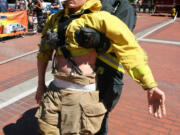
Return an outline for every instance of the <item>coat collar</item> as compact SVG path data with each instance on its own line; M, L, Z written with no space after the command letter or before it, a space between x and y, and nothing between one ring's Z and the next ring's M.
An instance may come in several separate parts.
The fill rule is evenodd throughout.
M100 11L101 7L102 9L102 5L100 1L101 0L87 0L87 1L79 10L74 13L75 14L77 14L84 11L84 10L88 9L92 12ZM69 16L71 13L70 9L65 6L65 15Z

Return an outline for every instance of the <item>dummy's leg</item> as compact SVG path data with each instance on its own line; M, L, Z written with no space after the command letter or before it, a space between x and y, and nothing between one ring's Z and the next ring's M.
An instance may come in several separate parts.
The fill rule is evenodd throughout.
M108 117L109 113L115 106L118 102L120 98L122 87L122 85L113 85L115 86L111 88L113 89L109 89L112 90L107 93L108 94L109 92L109 96L110 98L112 94L113 99L112 97L109 101L106 97L106 100L103 100L104 103L108 111L105 116L102 123L100 131L95 135L107 135L108 131ZM113 93L116 91L118 90L118 91L117 93Z
M97 86L100 92L99 95L100 99L104 104L106 107L106 108L108 111L105 116L102 123L100 131L95 135L107 135L108 131L108 114L115 106L118 102L119 101L122 90L123 82L122 83L123 74L120 72L113 69L107 65L104 65L101 61L101 63L99 62L101 68L104 68L103 73L98 73L98 69L97 72L97 77L98 81L97 82Z
M107 112L104 117L103 121L101 125L101 129L98 131L99 132L94 135L107 135L108 131L108 118L109 112Z

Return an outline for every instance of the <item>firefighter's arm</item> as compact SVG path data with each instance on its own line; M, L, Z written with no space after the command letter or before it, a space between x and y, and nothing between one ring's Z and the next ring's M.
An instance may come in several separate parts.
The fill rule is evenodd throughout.
M48 44L47 46L46 39L46 35L48 28L49 23L50 23L48 18L47 21L42 33L41 42L39 45L39 51L37 55L37 60L38 76L38 85L35 98L37 102L38 103L39 103L44 92L46 91L47 87L45 83L45 75L49 59L50 61L52 56L53 51L51 47Z
M40 48L37 56L37 60L38 74L38 85L35 98L37 102L38 103L39 103L43 94L46 90L47 88L45 82L45 73L47 68L48 62L51 58L52 53L51 49L46 48L49 47L45 45L41 46L40 44Z
M39 61L43 62L47 62L52 59L52 56L53 50L51 46L47 44L47 33L51 25L51 22L52 16L49 16L46 21L45 25L43 29L41 37L41 41L39 45L39 51L37 57Z
M38 73L38 85L35 98L37 102L38 103L39 103L41 99L43 94L47 89L47 87L45 83L45 75L48 63L49 62L43 62L39 60L37 61Z

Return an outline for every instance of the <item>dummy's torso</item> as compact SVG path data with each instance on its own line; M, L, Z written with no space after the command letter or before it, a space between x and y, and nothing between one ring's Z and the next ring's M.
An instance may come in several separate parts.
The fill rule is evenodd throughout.
M92 51L84 55L80 56L74 56L73 58L75 62L76 62L78 66L81 70L84 76L85 75L93 73L95 67L95 63L97 55L95 51ZM58 72L70 73L72 68L71 69L71 65L64 57L64 56L57 55L56 61L57 65L57 68Z

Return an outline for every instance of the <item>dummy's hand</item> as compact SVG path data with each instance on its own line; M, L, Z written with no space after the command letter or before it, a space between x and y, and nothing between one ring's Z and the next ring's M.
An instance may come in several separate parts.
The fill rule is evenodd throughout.
M152 116L153 115L158 118L163 118L161 117L166 115L165 100L165 96L164 92L157 87L155 87L153 88L148 91L147 90L148 105L149 112Z
M35 98L38 104L39 104L44 93L47 89L47 86L45 85L41 85L39 86L38 87L36 93L36 94Z

